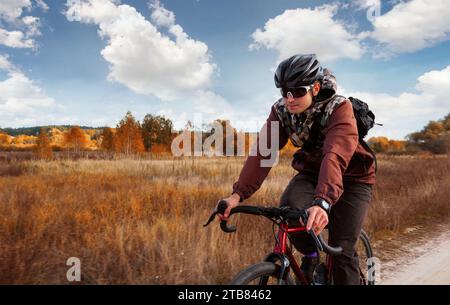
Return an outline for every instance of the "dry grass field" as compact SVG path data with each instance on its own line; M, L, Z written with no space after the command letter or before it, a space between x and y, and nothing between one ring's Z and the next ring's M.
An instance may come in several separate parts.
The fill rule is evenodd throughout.
M66 262L69 257L78 257L81 261L82 284L224 284L239 270L248 264L260 261L273 246L272 227L267 220L247 215L235 217L238 228L237 233L227 235L220 230L217 224L202 228L218 199L228 196L244 162L243 158L204 159L192 160L77 160L0 162L0 284L67 284L66 273L68 269ZM450 156L421 157L390 157L380 156L377 182L365 228L375 241L397 233L408 226L429 221L440 221L450 215ZM276 205L284 188L295 173L287 159L273 169L260 190L246 204Z

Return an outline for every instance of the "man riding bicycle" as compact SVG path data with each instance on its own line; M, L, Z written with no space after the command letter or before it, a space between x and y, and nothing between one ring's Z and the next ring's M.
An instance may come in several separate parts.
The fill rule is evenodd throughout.
M375 170L374 157L359 141L357 123L355 118L351 101L336 94L337 86L334 75L327 69L324 70L314 54L304 55L299 54L282 61L275 72L275 86L280 89L282 97L273 105L265 126L267 134L271 135L271 122L276 122L281 126L278 131L279 145L278 150L284 147L289 139L295 146L300 147L293 156L292 166L299 172L290 182L281 196L280 205L301 209L307 209L310 215L306 226L308 230L313 229L317 235L328 225L330 246L342 246L344 253L333 258L332 272L334 284L360 284L359 260L355 250L355 246L360 234L372 195L372 188L375 183ZM227 220L231 209L257 191L272 168L261 166L261 160L266 159L257 148L256 155L248 157L239 176L238 181L234 183L232 195L225 199L228 207L221 218ZM303 253L301 268L307 277L311 280L319 259L317 248L311 239L305 232L290 235L291 240L296 248ZM261 147L259 141L271 141L259 136L255 147ZM327 116L326 126L320 123L323 116Z

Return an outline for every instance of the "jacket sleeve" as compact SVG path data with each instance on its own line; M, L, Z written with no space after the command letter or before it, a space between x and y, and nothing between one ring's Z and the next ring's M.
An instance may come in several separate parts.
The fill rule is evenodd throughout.
M260 145L271 149L271 122L277 122L278 130L277 134L279 143L277 150L279 150L285 146L288 140L288 137L282 127L274 108L273 106L264 126L263 126L261 131L265 128L267 128L267 137L261 137L262 131L258 134L256 143L254 143L252 150L257 153L250 154L247 159L240 173L238 180L233 185L233 189L232 193L237 193L240 197L242 201L253 195L260 187L270 171L271 167L261 166L261 161L270 159L270 156L262 156L260 150Z
M315 190L315 198L322 198L333 205L338 201L343 192L343 175L358 145L358 133L356 120L354 116L353 109L351 102L347 100L339 105L330 116L328 124L324 130L325 137L322 152L322 158L318 180L318 183Z

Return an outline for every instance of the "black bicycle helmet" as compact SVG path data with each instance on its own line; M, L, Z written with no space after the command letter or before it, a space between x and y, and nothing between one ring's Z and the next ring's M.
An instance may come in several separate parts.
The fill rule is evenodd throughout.
M318 80L322 80L323 76L323 69L315 54L309 54L305 55L301 54L297 54L281 62L278 66L274 77L276 88L291 88L301 86L307 86L312 84Z

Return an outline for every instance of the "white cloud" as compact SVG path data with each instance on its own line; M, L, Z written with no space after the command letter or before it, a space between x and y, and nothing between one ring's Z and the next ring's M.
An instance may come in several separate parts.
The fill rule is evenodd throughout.
M250 45L250 49L258 49L261 47L278 51L280 60L287 58L297 53L316 53L321 61L329 61L344 58L358 59L363 55L364 50L358 38L355 34L351 33L344 23L334 19L338 6L336 5L326 5L311 9L307 8L286 10L280 15L268 20L265 24L263 29L257 29L252 35L254 42Z
M13 48L37 48L34 38L42 34L39 30L40 24L40 18L28 15L21 18L22 15L25 10L30 11L34 4L29 0L2 0L0 3L0 21L3 20L6 22L3 26L8 28L0 28L0 45L4 45ZM43 0L36 0L36 6L40 7L42 10L47 11L48 7Z
M162 100L173 100L191 95L200 90L207 90L216 67L211 61L207 45L200 41L192 39L186 34L181 26L175 23L175 15L166 9L157 1L151 5L153 10L151 18L156 25L167 27L168 35L163 33L154 25L132 7L115 1L107 0L89 0L79 1L67 0L66 18L70 21L77 21L82 23L98 25L100 36L107 41L107 45L101 52L102 56L111 65L108 79L122 84L139 94L154 95Z
M443 118L450 110L450 78L450 65L442 70L428 72L419 77L416 86L418 93L410 93L406 92L397 96L381 93L359 92L347 92L343 89L342 94L359 98L367 102L376 116L376 122L384 124L382 127L375 126L369 133L369 137L374 136L388 136L389 138L400 139L408 134L419 130L431 120L435 120Z
M401 2L395 5L389 12L376 18L373 23L374 31L365 34L380 43L383 47L377 55L382 56L389 56L401 53L409 53L433 46L440 42L445 41L450 39L450 8L448 0L413 0L406 2Z
M40 20L38 17L30 16L25 16L22 20L23 23L26 27L26 37L32 37L41 35L41 33L39 29L40 25Z
M11 63L9 60L9 57L6 55L4 55L0 54L0 71L5 71L9 72L15 70L15 68Z
M45 12L47 12L49 8L47 4L42 0L35 0L37 6L43 10Z
M434 96L439 97L442 101L444 103L448 106L450 111L450 103L449 105L450 97L450 66L447 66L444 70L432 71L426 73L419 77L419 82L416 87L420 91L432 93Z
M45 92L10 62L8 57L0 54L0 70L7 72L7 78L0 82L0 125L3 127L8 126L15 127L22 126L43 118L49 115L48 111L59 107L51 97L47 96Z
M357 1L352 1L352 5L356 7L357 9L362 10L375 7L381 7L381 0L355 0Z
M24 9L32 6L32 4L30 0L2 0L0 3L0 19L2 18L9 21L13 22L13 21L21 16Z
M15 48L32 48L35 46L33 41L34 40L25 38L25 34L23 32L19 31L8 31L1 28L0 29L0 45L4 45L8 47Z
M166 9L162 6L160 5L160 1L155 1L150 4L150 7L153 11L151 15L151 20L158 26L159 26L169 27L175 24L175 17L174 13Z

